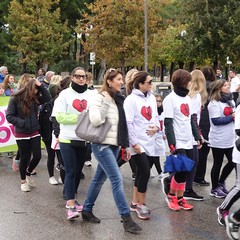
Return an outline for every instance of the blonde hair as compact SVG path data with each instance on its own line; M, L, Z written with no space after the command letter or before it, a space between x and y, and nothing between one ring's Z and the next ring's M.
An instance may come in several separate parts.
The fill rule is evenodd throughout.
M194 70L191 72L192 80L190 82L189 94L190 98L194 97L195 95L199 93L201 96L202 105L204 105L206 103L208 96L206 88L206 80L204 74L199 70Z
M57 85L59 85L61 80L62 80L62 77L59 75L53 75L51 79L50 84Z
M126 91L126 95L129 95L132 91L134 82L134 78L135 74L139 71L136 69L132 69L128 71L125 77Z

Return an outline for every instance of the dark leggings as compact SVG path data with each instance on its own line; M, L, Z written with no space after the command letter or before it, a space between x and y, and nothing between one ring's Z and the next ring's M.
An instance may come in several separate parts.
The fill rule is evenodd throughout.
M199 149L199 159L196 171L195 177L195 181L198 182L205 180L205 177L207 165L207 159L210 149L210 148L207 143L203 143L202 147L203 148Z
M219 184L220 183L224 183L226 179L232 171L234 169L235 165L232 161L232 154L233 148L228 148L224 149L218 148L213 148L212 146L213 161L213 165L211 171L211 177L212 185L212 189L215 189ZM225 155L228 161L227 163L222 170L221 176L220 173L224 157L224 155ZM220 179L219 177L220 175Z
M30 176L30 173L35 169L39 162L41 158L41 149L40 136L39 136L28 139L26 139L16 140L20 154L20 161L19 168L20 172L21 180L25 180L26 179L26 175ZM32 158L31 160L31 156L32 154Z
M153 165L154 164L159 175L160 174L162 173L161 164L160 166L160 161L159 157L148 157L150 168L151 169Z
M65 173L64 163L62 157L60 150L55 150L55 152L57 156L58 161L60 165L60 175L62 182L63 183L64 183Z
M49 141L44 141L44 143L46 147L48 157L47 158L47 166L49 177L50 177L54 176L54 172L55 158L55 150L51 148L51 145L52 139Z
M138 192L143 193L145 193L147 190L147 186L150 175L150 169L148 157L145 153L140 153L142 154L137 154L132 156L133 161L135 162L136 168L136 173L134 186L137 188Z
M193 171L187 172L186 181L186 190L192 190L194 178L195 178L196 170L198 163L199 157L197 145L195 145L194 144L192 153L188 154L187 156L195 162L195 164L192 170Z
M17 151L15 160L20 160L20 153L18 149Z

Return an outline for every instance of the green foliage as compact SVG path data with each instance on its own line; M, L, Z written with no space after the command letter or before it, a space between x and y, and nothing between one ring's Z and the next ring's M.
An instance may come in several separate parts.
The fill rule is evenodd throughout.
M57 7L60 0L24 0L22 4L15 0L10 3L8 21L11 33L13 36L13 42L10 47L21 54L20 62L26 64L35 63L37 68L45 64L51 64L65 54L66 47L68 46L68 36L69 32L67 26L67 21L63 25L60 20L60 9Z
M139 0L130 1L126 0L119 1L111 0L100 0L91 4L87 4L87 7L91 14L85 13L84 19L80 21L76 31L86 35L86 41L82 42L86 50L87 54L91 51L95 51L98 63L102 59L106 59L107 64L111 64L113 66L122 67L131 65L134 66L142 66L144 58L144 0ZM150 0L148 2L148 31L149 35L148 42L152 42L153 34L160 25L161 19L157 11L160 7L162 1ZM89 25L93 25L93 29L89 29Z

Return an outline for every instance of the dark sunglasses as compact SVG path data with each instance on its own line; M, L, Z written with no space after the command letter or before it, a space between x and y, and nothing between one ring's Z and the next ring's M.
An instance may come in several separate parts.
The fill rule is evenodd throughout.
M75 77L77 79L82 79L80 78L86 79L86 75L82 75L74 74L73 77Z
M152 80L149 81L144 83L148 83L150 86L152 84Z

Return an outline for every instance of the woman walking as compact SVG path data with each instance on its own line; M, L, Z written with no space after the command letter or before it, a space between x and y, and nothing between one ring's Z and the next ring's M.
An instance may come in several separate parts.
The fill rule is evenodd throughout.
M103 184L108 178L111 183L114 200L122 219L125 231L133 233L138 233L142 229L131 219L130 210L128 206L124 195L123 182L121 174L117 162L117 157L121 146L125 150L126 156L126 160L130 160L130 155L126 120L123 105L124 98L121 94L121 88L123 84L123 78L122 73L114 69L109 69L105 74L102 88L95 98L89 109L89 115L91 123L95 126L99 126L107 119L112 125L106 136L105 140L99 144L93 143L92 146L93 153L98 163L96 172L88 191L86 199L84 203L82 214L82 218L87 221L94 223L100 223L100 219L95 216L92 212L93 207L102 187Z
M60 132L59 137L60 147L60 151L63 159L65 171L64 188L66 198L67 218L69 220L79 217L79 212L82 211L82 205L80 205L76 199L76 196L80 181L82 169L85 161L88 147L86 141L76 136L75 131L77 123L78 115L82 112L88 108L90 99L93 97L93 91L89 90L86 81L86 74L84 69L80 67L76 67L72 72L72 82L69 88L61 91L57 99L55 100L52 115L60 124Z
M38 106L50 100L50 95L48 91L39 81L35 79L31 79L22 89L13 94L8 106L7 111L6 117L8 121L14 125L15 131L15 136L18 147L20 154L20 165L19 165L21 180L21 189L24 193L30 191L30 187L35 187L35 183L31 176L32 171L36 168L41 158L41 149L39 129L40 128L38 118Z
M226 179L232 171L234 169L235 165L232 160L232 155L234 143L235 136L234 135L234 120L235 116L234 109L234 102L232 99L232 95L230 91L229 83L223 79L219 79L221 80L214 81L211 86L210 97L210 102L208 106L209 116L210 121L209 144L212 150L213 158L213 165L211 171L211 177L212 187L210 195L217 198L224 198L228 193L225 184ZM224 155L226 156L228 163L221 169L223 163Z
M136 166L136 173L133 192L133 196L130 208L131 210L136 212L139 218L145 220L150 218L150 211L145 204L147 190L147 186L150 174L150 158L155 156L156 133L159 131L160 127L158 117L156 100L151 91L152 87L152 77L146 72L140 71L135 74L133 82L134 88L131 93L126 99L124 103L129 134L130 147L132 158Z

